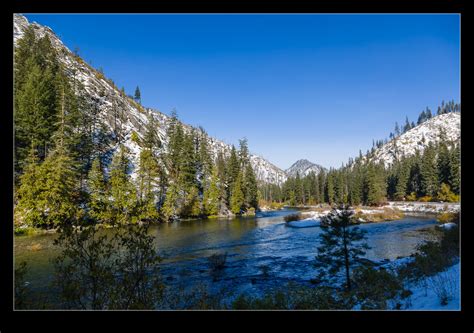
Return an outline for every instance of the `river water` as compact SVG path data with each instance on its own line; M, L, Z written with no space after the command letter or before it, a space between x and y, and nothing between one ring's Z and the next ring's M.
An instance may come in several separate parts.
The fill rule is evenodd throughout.
M214 288L221 287L229 288L239 292L257 293L265 288L291 281L307 283L315 274L313 264L319 243L318 237L322 230L317 226L309 227L299 227L297 222L292 228L283 221L284 216L295 211L287 209L279 211L259 213L255 218L217 219L186 221L152 226L149 231L155 236L157 249L164 260L161 265L161 272L167 285L190 286L211 281ZM367 241L371 249L366 252L367 259L378 261L385 259L391 260L412 254L418 244L435 236L434 227L437 223L433 217L405 217L403 220L359 225L359 227L367 231ZM52 259L59 253L53 244L54 234L15 237L15 262L27 261L29 269L26 279L32 292L45 292L51 283L53 272ZM216 253L227 253L227 265L219 276L211 278L208 257Z

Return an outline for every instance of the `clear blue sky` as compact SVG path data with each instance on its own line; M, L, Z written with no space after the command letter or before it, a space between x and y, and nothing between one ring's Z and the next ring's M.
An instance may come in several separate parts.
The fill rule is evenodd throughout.
M338 167L350 157L370 148L373 140L387 137L396 122L403 122L406 115L413 121L426 106L435 111L442 99L460 101L460 48L458 15L26 15L28 19L51 27L69 48L79 47L81 56L97 68L102 67L106 75L131 94L139 84L143 104L169 114L174 106L183 121L192 125L202 125L210 135L236 145L239 138L248 137L251 152L261 155L283 169L298 159L305 158L328 167Z

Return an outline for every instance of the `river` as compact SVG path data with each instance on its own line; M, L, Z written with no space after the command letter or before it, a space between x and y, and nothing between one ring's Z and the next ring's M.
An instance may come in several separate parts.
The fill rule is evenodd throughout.
M212 283L213 287L227 287L239 292L257 293L264 289L291 281L307 283L315 274L313 264L318 245L318 236L321 232L320 227L290 227L283 221L283 217L295 211L287 209L281 211L263 212L252 218L218 219L184 221L154 226L149 229L155 237L157 249L164 259L160 267L166 284L191 286L212 281L209 270L208 257L215 253L228 253L226 267L216 281ZM435 236L434 227L437 223L434 217L405 217L403 220L359 225L359 227L367 231L367 241L371 248L366 255L367 259L378 261L385 259L391 260L412 254L418 244ZM33 294L46 292L52 280L53 270L52 259L59 253L53 244L54 234L15 236L15 262L27 261L29 269L26 279Z

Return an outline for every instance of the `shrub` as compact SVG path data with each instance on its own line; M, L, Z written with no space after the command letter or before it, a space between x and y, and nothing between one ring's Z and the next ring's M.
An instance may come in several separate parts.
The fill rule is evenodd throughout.
M284 217L285 222L289 222L296 221L304 219L304 218L301 213L296 213L294 214L290 214Z
M451 190L448 184L442 183L440 190L438 191L437 196L438 200L446 202L458 202L460 198L459 195L454 194Z
M440 302L440 304L444 306L447 305L450 300L452 300L459 291L458 278L453 274L447 271L443 271L432 277L428 278L428 286L434 291L438 298Z
M448 230L444 230L440 241L428 241L417 247L418 252L414 256L414 260L400 267L398 271L399 275L406 279L416 281L428 276L431 276L442 271L447 267L453 264L458 259L459 253L459 228L453 228Z
M355 269L353 273L353 279L355 287L353 292L357 303L361 305L361 309L387 309L389 301L397 301L399 308L400 304L400 300L407 297L410 294L405 290L401 281L396 275L382 268L378 270L374 268L361 266Z
M411 192L407 197L406 195L406 201L416 201L417 199L416 193L415 192Z
M437 216L437 221L441 223L446 223L451 222L458 223L459 221L459 212L443 212Z
M139 144L140 144L140 140L137 133L134 130L131 135L131 140L136 143Z
M241 310L245 309L260 310L288 310L293 309L302 310L306 309L309 310L350 309L354 305L349 300L346 295L327 287L309 287L296 284L291 283L279 289L271 291L267 291L262 297L254 297L243 294L239 295L232 303L232 308Z
M418 200L421 202L428 202L433 201L433 197L431 196L422 196L424 197L420 197Z

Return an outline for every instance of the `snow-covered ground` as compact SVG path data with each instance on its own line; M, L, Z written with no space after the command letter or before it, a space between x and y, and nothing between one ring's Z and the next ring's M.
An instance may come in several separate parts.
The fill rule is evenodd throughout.
M451 212L458 212L460 209L460 203L452 203L430 202L389 202L388 207L398 209L404 212L430 213Z
M410 304L407 310L460 310L460 263L458 263L431 277L427 277L421 282L414 285L409 285L408 287L413 293L410 297ZM441 301L444 297L447 302L443 305Z

